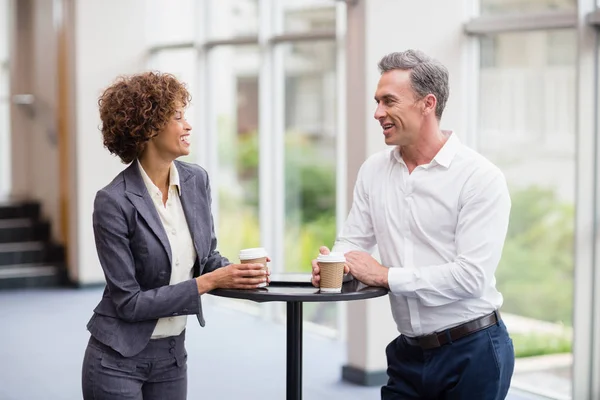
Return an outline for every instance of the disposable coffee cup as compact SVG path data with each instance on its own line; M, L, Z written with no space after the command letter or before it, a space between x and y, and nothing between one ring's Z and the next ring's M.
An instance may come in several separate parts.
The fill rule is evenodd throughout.
M268 272L267 257L268 256L266 250L263 248L249 248L240 250L239 257L241 264L249 264L260 263L264 265L264 270ZM267 287L267 281L258 285L258 287Z
M320 291L326 293L337 293L341 292L343 280L345 262L346 262L344 254L339 252L333 252L327 255L321 254L316 258L320 269Z

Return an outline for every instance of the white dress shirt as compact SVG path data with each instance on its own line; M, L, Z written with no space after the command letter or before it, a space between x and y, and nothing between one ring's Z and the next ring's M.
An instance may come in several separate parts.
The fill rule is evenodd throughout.
M382 264L387 267L392 313L400 333L410 336L418 336L446 329L489 313L502 306L503 298L496 288L495 271L500 259L508 226L511 203L505 178L499 169L482 156L462 144L453 132L430 164L417 166L410 174L397 148L380 152L367 159L360 169L355 187L353 204L345 225L334 245L334 251L364 250L371 253L377 243Z
M157 211L168 238L172 256L170 283L172 285L191 279L193 275L193 266L197 256L181 202L180 197L182 188L180 184L179 175L175 164L171 164L170 171L168 197L165 206L162 199L163 195L159 188L153 183L138 160L138 164L143 180ZM187 315L159 319L151 338L153 339L179 335L185 329L187 321Z

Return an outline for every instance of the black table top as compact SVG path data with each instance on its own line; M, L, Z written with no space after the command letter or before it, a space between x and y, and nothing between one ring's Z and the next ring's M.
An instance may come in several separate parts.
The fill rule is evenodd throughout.
M379 297L388 294L388 289L380 287L373 287L367 286L356 280L347 281L343 283L341 293L321 293L319 289L311 285L310 278L310 274L275 274L271 276L271 281L268 287L247 290L237 289L216 289L208 293L216 296L249 300L259 302L279 301L292 302L320 302L343 301L359 300Z

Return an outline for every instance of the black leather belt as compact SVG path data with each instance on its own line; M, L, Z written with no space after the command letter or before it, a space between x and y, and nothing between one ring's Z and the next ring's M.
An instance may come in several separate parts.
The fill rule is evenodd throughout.
M436 348L452 342L469 335L489 327L497 323L501 319L498 311L497 310L492 313L479 318L445 330L441 332L437 332L427 335L416 337L410 337L403 335L409 345L419 346L424 350Z

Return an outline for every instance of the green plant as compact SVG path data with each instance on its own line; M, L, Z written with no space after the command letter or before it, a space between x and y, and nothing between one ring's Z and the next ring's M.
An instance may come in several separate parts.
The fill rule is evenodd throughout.
M572 313L573 267L573 244L574 210L572 205L561 203L552 191L535 187L530 187L525 189L512 192L512 208L509 227L502 258L496 274L498 288L504 296L503 311L551 322L561 322L566 325L571 325Z
M218 228L218 248L221 254L228 258L233 262L237 262L239 249L256 247L260 246L260 228L257 210L253 207L245 206L241 200L233 198L227 191L220 190L220 211L218 221L215 222Z
M558 335L534 333L529 333L527 334L511 334L515 351L515 355L517 358L543 355L559 353L568 353L572 351L572 340L566 335Z
M285 136L284 176L285 206L286 213L284 247L286 256L285 265L287 271L309 272L311 261L321 245L331 245L335 239L336 232L335 215L335 197L336 183L334 158L321 151L323 147L306 136L288 131ZM235 157L238 182L243 186L245 195L244 204L250 209L258 209L258 169L260 157L257 132L238 136ZM235 207L240 207L239 201ZM243 240L237 239L238 244Z
M285 137L284 177L285 181L285 208L287 213L300 211L301 221L312 221L328 215L335 214L335 168L334 159L318 151L319 146L302 135L288 132ZM251 205L258 206L258 167L260 157L257 132L239 136L236 154L236 162L239 179L249 195L248 199Z
M311 270L311 261L318 255L319 247L323 245L329 246L334 242L336 235L336 227L335 214L328 216L323 216L316 220L299 224L291 224L286 228L285 241L285 264L287 272L304 272L309 273Z

